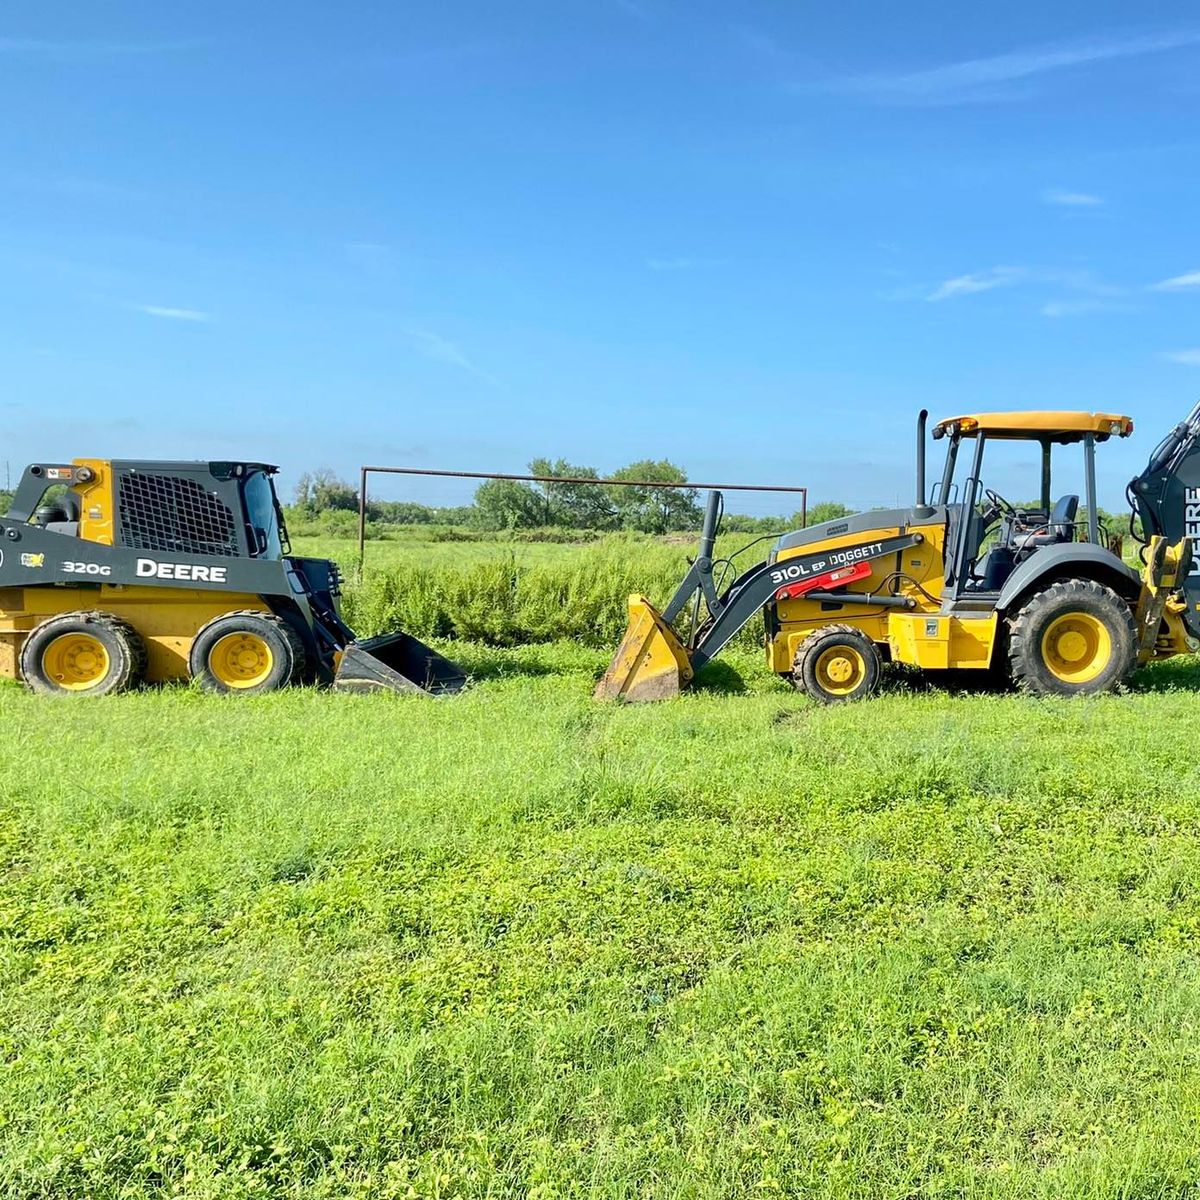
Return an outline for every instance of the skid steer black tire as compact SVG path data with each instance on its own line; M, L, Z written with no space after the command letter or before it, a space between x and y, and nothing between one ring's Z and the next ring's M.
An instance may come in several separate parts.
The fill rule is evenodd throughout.
M878 690L882 673L882 659L873 641L859 630L847 625L834 624L815 631L800 644L794 661L792 678L795 686L819 703L830 704L867 698Z
M192 678L206 691L241 695L257 695L287 686L303 677L306 659L303 643L287 622L273 614L250 610L226 613L203 626L194 639L189 655L189 667Z
M59 615L42 622L25 638L20 657L21 676L30 690L44 695L81 697L113 694L136 686L144 676L147 664L147 652L143 640L128 623L110 614L91 611L78 611Z
M1111 691L1121 684L1132 669L1136 658L1136 632L1129 604L1110 588L1091 579L1059 580L1029 598L1009 621L1008 655L1013 682L1022 690L1035 695L1088 695Z

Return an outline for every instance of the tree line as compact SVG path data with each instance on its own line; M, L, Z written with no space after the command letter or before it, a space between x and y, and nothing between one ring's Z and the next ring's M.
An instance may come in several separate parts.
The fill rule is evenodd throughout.
M618 469L605 478L632 481L619 487L571 481L602 479L597 468L538 457L528 464L528 474L552 478L536 483L503 479L490 479L478 485L471 505L439 507L404 501L368 501L368 519L381 524L468 525L484 530L515 530L553 527L600 531L633 530L654 534L696 530L703 521L697 488L686 486L667 488L636 486L640 483L688 484L686 470L668 460L640 460ZM358 491L330 470L322 469L301 475L295 491L295 514L302 518L318 518L323 512L358 511ZM791 517L752 517L739 514L727 514L723 527L732 532L771 532L801 524L800 512ZM809 523L849 514L849 508L828 501L809 510Z

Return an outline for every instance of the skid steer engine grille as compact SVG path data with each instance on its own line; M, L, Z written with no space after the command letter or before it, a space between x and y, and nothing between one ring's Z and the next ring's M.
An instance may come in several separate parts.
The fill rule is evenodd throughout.
M218 498L187 477L130 473L119 478L118 501L122 544L130 548L220 556L238 556L233 512Z

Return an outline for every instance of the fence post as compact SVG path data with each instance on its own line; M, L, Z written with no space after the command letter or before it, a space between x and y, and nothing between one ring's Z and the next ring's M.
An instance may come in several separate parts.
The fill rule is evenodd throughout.
M367 479L368 467L362 466L360 472L358 531L358 578L361 583L364 569L367 498Z

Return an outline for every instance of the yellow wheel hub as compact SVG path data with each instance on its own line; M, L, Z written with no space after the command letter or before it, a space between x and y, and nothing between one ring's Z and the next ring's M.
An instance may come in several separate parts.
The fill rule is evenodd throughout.
M227 634L214 644L209 654L208 665L214 677L224 686L235 689L246 689L261 685L269 676L274 664L271 648L265 640L256 634L244 631Z
M867 670L865 659L859 651L849 646L841 645L828 648L818 656L815 666L815 676L822 689L831 695L844 696L852 694L866 678Z
M70 691L84 691L97 686L107 677L110 669L110 659L107 649L99 639L87 633L70 632L53 639L42 653L42 667L47 677L58 686Z
M1075 684L1087 683L1098 677L1110 663L1113 651L1111 634L1103 621L1087 612L1066 613L1052 621L1043 634L1041 644L1043 661L1054 676L1064 682Z

